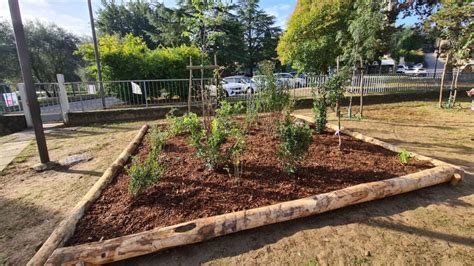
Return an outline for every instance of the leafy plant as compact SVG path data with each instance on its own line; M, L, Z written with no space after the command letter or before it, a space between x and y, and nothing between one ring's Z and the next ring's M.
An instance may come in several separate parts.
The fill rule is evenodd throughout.
M330 77L328 81L324 83L322 87L313 92L313 111L315 115L315 124L316 132L320 134L325 132L326 128L327 120L327 107L336 107L337 111L338 121L338 125L340 125L340 102L344 95L345 89L345 85L347 82L348 76L346 71L341 71L336 74Z
M240 104L232 105L225 101L223 101L220 108L216 110L216 115L212 120L208 129L203 128L201 124L193 122L188 124L187 127L191 133L189 139L190 143L196 150L197 156L203 159L209 169L213 170L223 166L227 161L232 160L234 164L240 165L240 159L245 143L241 127L235 120L233 116L241 111L244 107ZM224 144L229 143L233 143L229 147L223 148Z
M127 168L127 172L130 178L128 189L129 194L135 197L148 187L157 181L161 178L164 172L165 168L163 164L158 161L159 153L160 153L157 149L152 149L148 155L144 163L140 162L138 157L133 157L131 167Z
M405 164L403 165L407 165L409 163L411 156L409 152L407 150L403 149L398 155L400 163Z
M187 113L184 115L180 117L178 117L174 115L174 111L172 110L171 112L167 114L166 118L168 126L168 130L169 134L173 136L180 135L186 133L190 133L192 128L195 128L200 126L200 122L198 116L194 113Z
M327 102L326 95L319 95L313 98L313 112L315 115L315 128L316 132L320 134L324 133L326 129L327 119L327 110L328 106Z
M152 149L157 151L160 152L161 152L165 144L166 140L168 137L168 132L164 131L161 130L159 126L154 126L151 130L149 134L149 138L151 146Z
M278 148L278 152L277 154L280 161L283 165L285 169L288 173L295 173L299 164L305 157L309 148L311 141L312 137L311 130L307 125L302 126L298 126L292 123L289 116L287 116L283 123L281 123L278 129L278 136L280 140L280 144Z

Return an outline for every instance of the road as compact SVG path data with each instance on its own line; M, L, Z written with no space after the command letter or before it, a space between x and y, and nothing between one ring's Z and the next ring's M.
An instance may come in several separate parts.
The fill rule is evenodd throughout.
M96 99L92 99L72 102L69 103L70 111L87 111L98 110L102 109L102 101L101 97ZM43 122L56 121L61 120L61 111L59 103L52 103L51 105L43 106L41 108L41 115ZM115 97L105 97L106 108L108 108L118 104L124 103L119 99Z

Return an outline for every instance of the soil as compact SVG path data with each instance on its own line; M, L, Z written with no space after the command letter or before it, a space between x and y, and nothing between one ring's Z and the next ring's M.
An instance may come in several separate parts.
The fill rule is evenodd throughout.
M404 175L433 167L429 162L413 160L407 165L402 165L399 161L397 154L378 146L360 141L344 135L342 137L343 149L339 151L337 137L331 132L321 135L315 134L307 156L296 174L287 174L280 165L276 156L276 148L279 143L277 139L268 134L261 126L250 131L242 161L244 166L241 178L232 177L225 169L215 171L208 170L202 160L195 155L195 150L187 144L186 136L177 136L169 139L160 160L164 161L167 166L164 176L157 182L135 198L130 197L128 190L129 177L124 170L107 188L79 222L74 235L67 245L74 245L122 236L156 228L175 224L199 218L259 207L335 190L358 184L386 179ZM149 151L149 144L146 138L138 150L137 156L143 161Z

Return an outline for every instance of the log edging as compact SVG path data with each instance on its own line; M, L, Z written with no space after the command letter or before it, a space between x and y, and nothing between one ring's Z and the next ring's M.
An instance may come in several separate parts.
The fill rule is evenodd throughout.
M437 167L400 177L356 185L346 188L305 198L284 202L262 207L194 220L175 225L150 230L143 232L102 241L89 243L56 249L47 261L46 265L73 264L81 263L90 264L103 264L147 254L170 248L199 242L232 233L321 213L352 205L403 193L442 183L449 182L458 169L445 165Z
M403 193L446 182L454 183L460 181L464 175L462 168L428 157L412 153L410 154L418 159L431 161L436 167L400 177L356 185L339 190L290 201L283 202L267 206L194 220L171 226L157 228L147 231L106 240L67 247L61 247L73 233L75 225L84 213L85 209L79 215L73 226L69 227L71 232L64 233L66 240L62 243L55 246L45 264L49 265L68 264L103 264L156 252L165 249L199 242L220 236L240 231L308 216L333 210L343 207L365 202ZM363 135L359 133L343 130L344 133L358 139L398 152L399 148L390 144ZM295 115L295 117L311 122L311 118L303 116ZM42 264L43 262L29 265Z
M100 195L102 191L122 168L127 162L131 156L136 150L140 144L149 127L146 123L141 128L138 133L122 152L109 168L107 168L103 174L93 186L75 206L69 215L63 220L60 223L36 253L29 261L26 265L43 265L56 248L62 247L65 243L72 235L74 233L76 224L90 206Z

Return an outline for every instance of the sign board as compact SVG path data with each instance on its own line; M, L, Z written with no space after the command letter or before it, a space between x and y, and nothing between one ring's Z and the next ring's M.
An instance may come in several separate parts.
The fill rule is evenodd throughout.
M87 86L88 90L88 94L96 94L97 92L96 93L96 88L95 84L90 84L88 85Z
M139 85L133 82L131 82L132 88L132 92L133 94L137 94L141 95L142 93L141 89Z
M10 107L17 106L19 105L18 98L16 93L3 93L3 97L6 107Z

